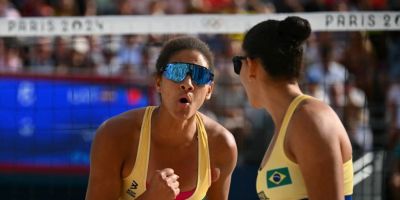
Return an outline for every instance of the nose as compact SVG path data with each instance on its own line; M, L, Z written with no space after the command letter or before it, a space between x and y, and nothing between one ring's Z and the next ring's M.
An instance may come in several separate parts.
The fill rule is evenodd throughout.
M180 83L180 88L186 91L192 91L194 88L193 82L192 81L191 76L187 75L184 80Z

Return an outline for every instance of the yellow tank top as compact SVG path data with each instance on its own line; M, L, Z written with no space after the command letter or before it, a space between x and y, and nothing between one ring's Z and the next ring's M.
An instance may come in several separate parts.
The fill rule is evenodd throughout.
M141 129L136 161L130 175L124 178L121 190L120 200L133 200L137 198L146 191L147 172L148 166L150 146L151 130L151 119L152 113L156 107L154 106L147 107L144 115ZM197 184L194 193L186 200L199 200L204 198L211 184L211 176L209 152L207 134L202 120L198 113L196 113L196 121L198 140L198 165Z
M302 174L298 165L289 159L284 152L284 140L289 122L295 110L301 101L307 98L311 98L310 96L304 95L300 95L293 100L286 111L283 122L274 145L270 144L269 148L272 148L268 159L258 172L256 184L256 189L260 199L270 199L274 200L284 199L286 200L291 199L303 199L308 197L306 188ZM344 174L344 192L345 196L353 194L353 168L352 159L351 159L343 164Z

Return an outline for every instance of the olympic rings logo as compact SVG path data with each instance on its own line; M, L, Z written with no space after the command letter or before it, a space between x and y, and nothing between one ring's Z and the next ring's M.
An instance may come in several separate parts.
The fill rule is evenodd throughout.
M201 20L202 26L207 28L214 29L220 29L223 25L223 20L221 18L213 17L206 17L208 18L204 18Z

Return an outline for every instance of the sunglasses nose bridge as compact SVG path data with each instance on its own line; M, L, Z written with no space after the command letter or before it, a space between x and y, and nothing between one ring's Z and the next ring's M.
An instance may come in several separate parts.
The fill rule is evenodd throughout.
M194 88L192 77L187 74L186 76L180 84L180 88L184 90L192 91Z

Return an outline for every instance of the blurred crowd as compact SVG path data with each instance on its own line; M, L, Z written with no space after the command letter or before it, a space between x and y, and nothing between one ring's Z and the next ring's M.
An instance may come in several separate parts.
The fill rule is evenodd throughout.
M353 144L355 158L367 151L380 150L387 150L388 156L389 185L393 192L393 199L400 199L400 35L400 31L376 31L374 32L314 32L307 42L304 49L304 72L301 82L302 86L307 93L324 101L332 106L344 123ZM103 36L43 37L19 38L0 38L0 73L35 73L68 75L83 74L105 77L121 77L131 81L140 80L144 77L151 78L155 68L155 60L164 42L175 35L107 35ZM0 0L0 17L12 19L23 17L77 16L110 15L162 15L181 14L226 13L234 14L311 12L324 11L389 11L400 10L400 1L396 0L180 0L81 0ZM252 109L247 103L245 94L237 76L233 73L231 61L232 56L240 54L242 34L220 35L200 34L199 37L209 44L215 55L216 88L212 100L204 106L203 111L216 118L235 135L240 153L239 164L258 164L269 141L264 140L272 135L273 127L270 117L263 111Z

